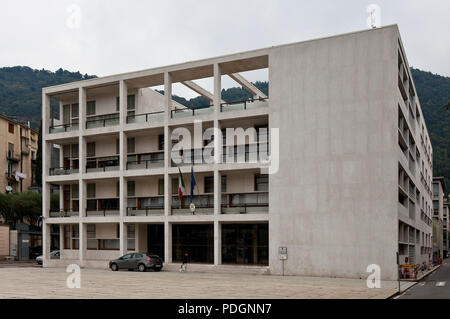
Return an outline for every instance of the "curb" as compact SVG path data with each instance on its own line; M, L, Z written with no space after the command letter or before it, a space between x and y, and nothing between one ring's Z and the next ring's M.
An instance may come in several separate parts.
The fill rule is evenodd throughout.
M415 286L421 281L433 273L442 266L442 265L443 264L439 265L433 269L429 271L420 277L420 279L412 280L402 280L405 282L412 282L413 284L404 290L399 293L398 291L389 297L385 298L388 299L392 299L397 296L399 296L403 294L410 289Z

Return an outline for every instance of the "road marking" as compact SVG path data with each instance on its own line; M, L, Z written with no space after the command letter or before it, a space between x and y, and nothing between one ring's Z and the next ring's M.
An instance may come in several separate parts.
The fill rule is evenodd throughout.
M436 286L438 286L442 287L446 285L446 282L438 282L437 281Z

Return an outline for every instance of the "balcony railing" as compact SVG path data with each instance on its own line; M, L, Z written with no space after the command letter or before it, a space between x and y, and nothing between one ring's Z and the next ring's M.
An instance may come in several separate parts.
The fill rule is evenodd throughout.
M87 159L86 164L86 171L87 173L96 172L102 172L115 171L119 170L120 167L119 162L119 156L111 156L107 157L103 157L91 158Z
M68 132L75 131L79 129L79 124L77 123L69 123L71 124L66 124L50 126L49 128L49 132L50 134L55 133Z
M255 213L268 212L269 200L268 192L255 192L251 193L222 194L222 202L221 206L222 214L246 214Z
M50 211L49 213L49 217L52 218L72 217L79 217L79 211L65 210L61 210L59 211Z
M146 169L163 167L164 165L164 152L157 152L155 153L139 154L131 156L128 157L128 162L127 160L126 168L127 170L140 169Z
M172 201L172 215L193 215L191 214L200 215L210 215L214 213L214 195L195 195L193 198L193 202L195 206L195 211L193 214L189 208L190 204L190 196L183 196L182 205L180 205L180 201L178 196L173 196Z
M147 123L145 122L154 123L159 123L164 121L164 113L165 112L161 111L160 112L144 113L146 114L131 115L127 116L126 121L127 124L138 123Z
M256 99L253 99L237 101L225 103L220 104L220 111L223 112L241 110L253 109L261 107L267 107L269 104L269 99L267 98L260 98Z
M14 151L8 151L6 155L8 161L9 160L14 162L18 162L20 161L20 157L17 155L16 155Z
M181 118L185 117L203 115L207 114L211 114L213 111L212 105L202 108L195 108L197 109L189 108L177 109L171 110L171 118L175 119L176 118Z
M86 217L98 217L102 216L105 217L113 216L111 217L119 216L120 214L120 210L118 209L112 209L96 210L92 210L86 209Z
M115 113L111 114L109 114L91 117L86 120L86 127L87 129L103 127L119 125L119 115Z
M159 216L164 215L164 206L152 206L150 207L143 207L139 208L135 207L127 207L127 216Z
M59 167L49 168L49 174L50 176L67 175L80 173L78 168L71 168Z

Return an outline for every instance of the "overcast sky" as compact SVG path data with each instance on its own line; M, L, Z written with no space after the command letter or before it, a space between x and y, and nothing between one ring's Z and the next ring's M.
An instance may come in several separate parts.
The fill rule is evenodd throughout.
M60 68L101 76L167 65L221 55L359 30L367 29L367 5L377 3L381 9L381 25L398 23L410 65L415 67L450 77L450 0L389 0L385 1L345 0L282 0L276 1L254 0L176 0L126 0L72 0L15 0L1 3L0 14L0 66L24 65L39 69L43 68L54 71ZM257 75L249 75L253 81Z

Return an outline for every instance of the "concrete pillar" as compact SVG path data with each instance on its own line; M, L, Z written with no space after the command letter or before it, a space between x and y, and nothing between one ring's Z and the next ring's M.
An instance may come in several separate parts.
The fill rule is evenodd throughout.
M165 168L164 179L164 210L166 218L171 214L172 193L171 190L171 177L168 173L168 170L171 166L171 151L172 147L171 140L171 130L168 125L172 107L172 81L169 73L165 71L164 76L164 92L165 106L164 110L165 114L164 121L164 164Z
M220 113L221 95L221 72L220 67L218 63L215 63L214 66L214 111L216 115Z
M50 96L44 93L42 93L42 109L43 115L42 120L42 124L43 140L45 135L49 134L49 128L51 123L50 114Z
M122 256L127 253L128 248L127 247L127 227L125 223L124 223L122 219L120 222L119 231L120 251L120 255Z
M80 86L79 91L79 127L80 133L83 133L86 129L86 116L87 100L87 96L86 89Z
M126 124L127 112L127 100L128 92L127 83L123 80L121 80L119 84L119 97L120 125L122 127Z
M44 222L42 226L43 235L42 238L43 246L42 244L43 250L43 266L47 268L47 263L50 259L50 255L51 237L51 228L50 230L51 225Z
M172 224L170 223L166 220L164 224L164 247L165 263L172 263Z
M87 182L82 179L80 179L79 182L79 194L78 198L79 202L79 217L82 218L86 216L86 212L87 188Z
M79 266L84 268L86 261L87 239L87 224L84 223L80 221L79 224Z
M220 265L222 262L221 241L221 223L217 220L215 220L214 223L214 265Z
M64 247L64 226L65 225L61 224L59 226L59 236L60 234L59 242L59 246L60 252Z

